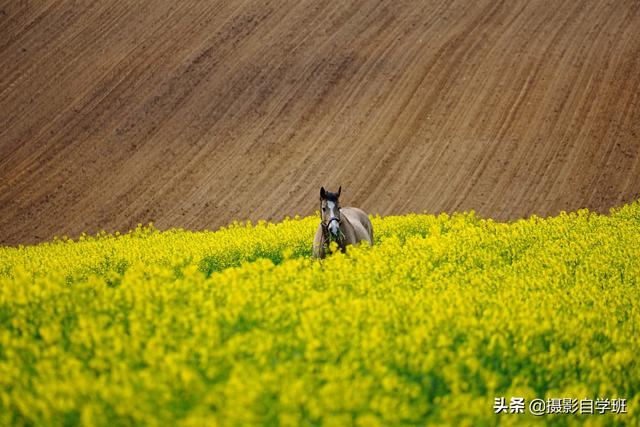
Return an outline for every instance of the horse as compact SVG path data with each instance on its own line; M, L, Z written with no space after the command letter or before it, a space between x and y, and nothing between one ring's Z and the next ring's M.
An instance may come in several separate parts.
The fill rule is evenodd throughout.
M354 245L362 241L366 241L369 245L373 245L373 228L370 220L367 214L360 209L352 207L340 207L339 199L341 192L341 185L336 193L328 192L322 186L320 192L320 211L321 221L316 232L313 244L313 256L316 258L324 258L329 250L329 245L332 241L336 242L341 251L345 253L347 245Z

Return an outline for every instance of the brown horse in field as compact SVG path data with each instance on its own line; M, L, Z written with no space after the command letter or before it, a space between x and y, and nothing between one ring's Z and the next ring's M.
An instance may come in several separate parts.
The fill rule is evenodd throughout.
M367 241L371 246L373 243L373 230L371 222L367 214L358 208L348 207L340 208L339 198L341 191L341 186L337 193L326 192L323 186L320 191L320 206L321 222L318 227L315 236L313 244L313 256L317 258L324 258L329 250L329 244L334 240L343 253L348 245L352 245L362 241Z

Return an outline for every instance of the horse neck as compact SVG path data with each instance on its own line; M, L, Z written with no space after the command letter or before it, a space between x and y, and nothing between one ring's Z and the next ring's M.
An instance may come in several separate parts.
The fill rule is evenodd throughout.
M346 237L347 233L345 232L353 230L354 228L348 217L345 215L341 215L341 224L342 230Z

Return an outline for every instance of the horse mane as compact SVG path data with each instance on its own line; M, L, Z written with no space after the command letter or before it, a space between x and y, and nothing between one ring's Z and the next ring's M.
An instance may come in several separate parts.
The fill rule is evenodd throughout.
M338 194L336 193L326 192L326 197L324 198L328 201L330 201L336 203L338 202Z

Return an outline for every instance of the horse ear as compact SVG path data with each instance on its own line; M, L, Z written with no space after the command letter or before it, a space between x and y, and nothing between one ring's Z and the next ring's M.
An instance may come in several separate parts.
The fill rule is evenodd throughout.
M322 199L326 199L326 192L324 188L325 187L321 187L320 194L320 198Z
M341 186L340 186L337 194L338 196L339 197L341 193Z

